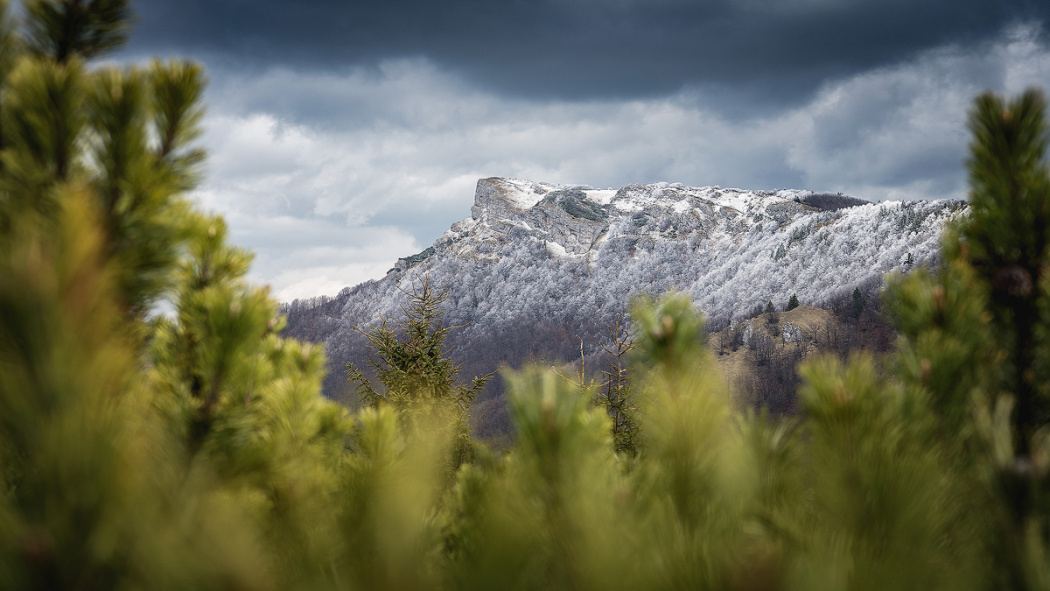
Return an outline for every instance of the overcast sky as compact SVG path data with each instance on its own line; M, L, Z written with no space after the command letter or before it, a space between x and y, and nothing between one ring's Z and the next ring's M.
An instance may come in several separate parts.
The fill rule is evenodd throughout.
M281 301L338 292L343 287L383 275L398 258L423 250L454 222L468 216L478 178L504 176L608 188L659 181L756 189L798 188L845 193L873 200L965 197L966 115L973 97L984 90L1015 94L1032 85L1050 90L1050 1L1034 0L138 0L138 23L130 44L118 57L189 56L205 64L210 78L203 142L210 154L205 182L194 196L207 210L225 214L235 242L257 252L252 278L271 285Z

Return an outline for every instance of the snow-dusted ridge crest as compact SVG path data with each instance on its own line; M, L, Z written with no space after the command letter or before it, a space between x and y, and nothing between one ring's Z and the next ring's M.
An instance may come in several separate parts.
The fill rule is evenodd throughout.
M401 259L392 272L404 271L436 250L470 236L492 237L514 226L543 238L551 254L556 257L568 254L578 255L598 250L597 239L602 238L611 230L616 237L624 234L623 222L638 229L654 220L670 215L676 231L684 226L703 228L702 220L737 216L746 219L768 218L783 221L785 212L797 210L800 201L813 193L799 190L753 191L715 187L692 188L676 183L659 183L601 190L584 185L560 185L516 179L490 178L478 181L472 216L455 224L429 249L418 255ZM649 227L646 233L655 238L666 232ZM683 221L682 216L692 216L696 220Z
M399 260L385 278L345 289L325 307L325 326L314 329L314 340L324 340L333 359L347 358L356 340L352 327L368 328L382 316L396 316L407 292L426 274L434 284L448 288L447 310L450 322L469 325L462 336L464 342L524 326L545 325L583 327L586 322L603 327L625 309L633 296L676 290L688 293L706 316L737 320L753 307L771 301L780 308L795 293L803 304L820 304L849 293L857 286L878 283L885 274L933 261L939 256L940 235L945 223L966 211L964 202L934 201L868 203L839 209L813 206L815 194L801 190L758 191L661 183L602 190L576 185L559 185L515 179L489 178L479 180L470 217L456 223L425 251Z
M602 190L586 185L561 185L510 178L489 178L480 180L475 196L475 207L490 205L494 199L502 202L511 208L522 211L532 208L541 202L545 196L553 192L581 191L587 200L602 206L611 205L618 210L632 212L641 209L646 205L668 200L684 203L691 198L711 206L730 208L740 213L760 211L767 205L804 198L813 192L802 190L752 191L714 186L704 187L688 187L679 183L664 182L645 185L631 185L618 190L608 189Z

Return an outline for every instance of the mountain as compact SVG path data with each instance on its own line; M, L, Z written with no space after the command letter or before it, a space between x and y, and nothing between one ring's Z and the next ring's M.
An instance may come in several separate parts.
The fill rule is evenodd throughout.
M505 362L515 366L528 359L560 361L579 357L581 342L586 355L598 353L607 328L625 309L633 296L676 290L688 292L716 330L754 314L754 310L771 302L781 309L794 293L802 304L821 306L849 297L856 288L872 293L887 273L937 261L940 234L945 224L965 210L965 204L956 201L868 202L854 198L799 190L755 191L659 183L609 190L499 178L480 179L470 217L455 224L422 253L400 259L384 278L344 289L338 296L286 304L290 336L324 343L334 366L325 391L336 397L342 388L342 361L361 361L366 354L364 337L354 327L366 330L384 317L396 317L405 294L425 276L448 290L447 321L461 326L450 339L453 355L466 361L464 375L490 371Z

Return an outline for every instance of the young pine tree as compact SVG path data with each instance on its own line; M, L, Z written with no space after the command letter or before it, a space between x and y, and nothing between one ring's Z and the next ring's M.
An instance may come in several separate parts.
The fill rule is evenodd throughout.
M425 276L421 285L406 294L409 302L401 308L405 319L396 321L393 325L384 317L379 326L364 333L372 348L369 362L381 386L377 389L353 363L346 363L347 381L356 383L358 394L363 402L372 407L390 404L406 418L420 412L427 414L440 408L440 412L452 412L458 433L452 463L455 467L472 456L469 434L469 408L481 390L494 373L475 377L469 386L459 384L460 365L448 356L445 343L453 327L445 325L442 307L448 293L436 290Z
M315 588L331 581L340 538L332 529L341 483L337 476L349 427L342 410L319 397L324 360L319 349L280 339L276 301L242 281L251 257L227 245L223 222L195 213L182 195L195 185L203 153L192 144L199 132L203 75L199 66L184 61L154 62L146 67L88 67L85 61L121 44L129 23L126 2L111 0L41 0L26 4L24 37L10 23L7 1L0 3L0 365L0 588ZM148 319L150 310L168 296L176 317Z
M855 288L852 294L851 301L851 316L856 319L859 319L865 307L865 301L864 296L858 288Z
M1050 282L1046 270L1050 264L1050 174L1047 162L1046 102L1041 92L1030 90L1010 102L989 93L978 98L971 114L970 211L944 238L945 263L936 273L920 270L897 282L887 295L887 306L902 335L898 356L903 383L928 400L936 414L939 437L953 447L962 472L970 481L993 521L988 550L994 562L997 585L1016 589L1042 587L1049 579L1046 524L1050 499L1050 438L1046 437L1050 414Z

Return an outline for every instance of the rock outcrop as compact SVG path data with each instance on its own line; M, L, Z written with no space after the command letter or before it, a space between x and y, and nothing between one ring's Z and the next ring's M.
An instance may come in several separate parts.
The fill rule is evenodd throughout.
M586 347L596 350L608 324L626 309L632 296L675 290L689 293L703 313L726 324L771 301L781 308L794 293L803 304L817 305L850 294L856 287L877 285L885 274L936 261L939 255L939 236L946 222L965 211L964 203L941 201L867 203L844 197L821 195L809 205L812 192L799 190L753 191L661 183L607 190L497 178L479 180L470 217L455 224L422 253L400 259L385 278L348 288L317 310L298 309L290 317L290 333L324 343L334 363L362 357L365 343L355 326L366 330L382 317L396 316L407 292L427 274L434 284L448 288L448 321L466 327L455 332L450 342L460 353L495 367L500 363L518 364L525 358L559 359L578 355L581 339Z

